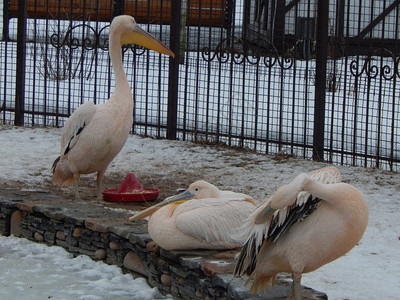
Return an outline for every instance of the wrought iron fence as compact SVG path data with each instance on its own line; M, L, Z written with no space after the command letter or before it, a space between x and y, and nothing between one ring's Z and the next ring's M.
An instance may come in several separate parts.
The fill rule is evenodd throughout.
M29 1L4 0L0 70L0 119L2 123L61 127L69 115L83 102L90 100L100 103L109 98L114 87L112 69L108 56L108 26L113 16L124 13L133 15L177 54L175 60L132 46L124 47L124 64L135 98L133 133L143 135L165 138L227 144L266 153L282 153L308 159L314 159L349 165L357 165L398 171L400 159L399 138L399 121L400 1L320 1L232 0L130 1L113 0L61 0Z

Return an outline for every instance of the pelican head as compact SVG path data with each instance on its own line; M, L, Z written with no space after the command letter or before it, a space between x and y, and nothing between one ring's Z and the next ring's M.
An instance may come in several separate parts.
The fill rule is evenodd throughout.
M135 221L140 220L151 215L156 211L162 207L172 204L180 204L190 200L194 199L215 198L219 196L220 190L214 185L203 180L199 180L191 184L187 190L179 194L167 198L161 202L148 208L137 214L129 218L128 221Z
M152 35L144 30L138 25L133 17L128 15L122 15L114 18L114 19L110 26L110 32L114 32L119 31L121 38L120 40L121 46L125 44L135 44L170 56L175 57L174 53L168 48L160 41Z
M263 209L258 213L255 219L255 224L261 224L266 222L278 209L282 209L289 206L293 204L297 197L303 195L302 188L305 184L312 179L306 174L302 173L293 180L290 185L286 184L279 187L273 196L267 200L265 204Z
M219 196L220 194L220 190L214 185L203 180L199 180L191 184L187 190L180 195L182 195L186 193L189 198L187 199L194 199L215 198Z

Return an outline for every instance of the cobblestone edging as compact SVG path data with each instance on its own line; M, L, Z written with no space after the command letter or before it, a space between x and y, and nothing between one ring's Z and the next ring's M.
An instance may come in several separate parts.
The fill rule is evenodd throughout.
M244 286L245 278L234 278L230 273L234 265L229 252L207 251L167 251L158 247L151 239L148 233L146 221L133 223L125 223L127 214L104 208L102 205L83 201L63 201L48 193L33 191L6 193L6 195L0 191L0 235L11 235L26 238L32 241L61 246L75 255L87 255L95 260L99 260L121 267L125 272L129 272L136 276L146 277L150 285L159 287L160 291L172 294L176 299L254 299L258 298L271 299L286 297L291 294L291 285L282 280L261 297L250 294ZM326 295L305 287L305 295L314 299L327 299Z

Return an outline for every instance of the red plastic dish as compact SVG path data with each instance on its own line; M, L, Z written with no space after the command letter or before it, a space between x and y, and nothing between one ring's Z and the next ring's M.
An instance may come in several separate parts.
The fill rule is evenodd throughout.
M107 189L103 190L102 194L105 201L118 202L139 202L156 200L160 192L160 190L159 189L151 188L144 188L145 191L150 191L152 192L138 193L116 193L117 189L115 188L113 189Z

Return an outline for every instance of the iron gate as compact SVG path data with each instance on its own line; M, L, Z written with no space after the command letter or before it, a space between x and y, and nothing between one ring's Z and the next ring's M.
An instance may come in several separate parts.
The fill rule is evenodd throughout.
M62 126L66 119L83 101L92 100L99 103L108 99L113 89L112 71L107 52L109 23L114 15L125 13L133 15L176 53L176 59L169 59L135 47L124 47L124 64L135 98L133 133L149 136L239 146L265 153L279 153L349 165L359 165L398 171L400 158L399 147L399 30L400 26L399 1L356 1L246 0L241 1L197 0L142 1L78 0L4 1L1 50L0 109L2 123L21 124L29 126Z

